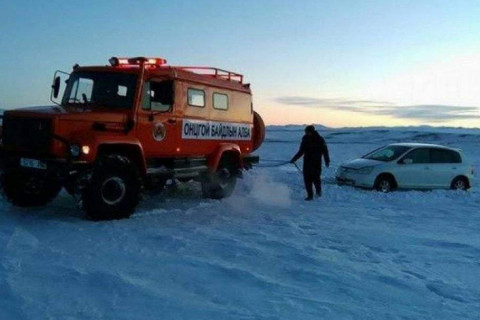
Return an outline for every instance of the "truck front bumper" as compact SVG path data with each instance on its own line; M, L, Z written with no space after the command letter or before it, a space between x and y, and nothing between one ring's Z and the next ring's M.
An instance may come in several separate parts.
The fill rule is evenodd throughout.
M6 150L0 146L0 171L3 171L7 169L19 169L29 171L33 173L47 176L51 178L62 180L67 179L74 174L89 168L91 165L84 161L79 161L67 159L63 159L40 156L30 154L14 153Z

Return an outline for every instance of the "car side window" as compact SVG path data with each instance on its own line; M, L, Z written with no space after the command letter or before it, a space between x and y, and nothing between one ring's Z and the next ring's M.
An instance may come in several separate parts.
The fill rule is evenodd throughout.
M434 163L461 163L461 158L458 152L451 150L435 149L431 149L431 162Z
M430 154L429 149L423 148L419 148L421 149L417 149L413 150L404 157L404 159L411 159L412 161L411 163L415 164L430 163Z
M146 110L150 110L160 112L167 112L171 110L173 103L173 81L161 81L159 82L153 81L145 83L144 89L144 95L142 105L142 109Z

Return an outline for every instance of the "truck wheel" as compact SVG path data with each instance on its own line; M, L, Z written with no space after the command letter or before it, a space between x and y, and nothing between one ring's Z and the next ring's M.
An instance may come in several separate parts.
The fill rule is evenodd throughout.
M202 193L205 198L216 199L221 199L230 196L234 190L236 183L237 176L234 173L232 169L225 168L221 168L214 173L205 174L201 180Z
M20 207L33 207L44 206L55 198L61 190L61 185L57 182L51 179L30 173L26 171L17 169L7 169L3 176L3 193L6 199L13 204Z
M102 159L93 170L91 179L82 192L82 207L86 211L87 217L95 221L128 218L134 211L140 199L141 183L140 175L136 166L129 158L119 155L109 155Z

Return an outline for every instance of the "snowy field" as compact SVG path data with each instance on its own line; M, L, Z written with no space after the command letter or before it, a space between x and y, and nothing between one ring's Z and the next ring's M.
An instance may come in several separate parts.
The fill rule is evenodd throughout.
M246 174L231 198L220 201L202 200L196 184L181 185L157 196L148 195L132 218L128 220L95 223L83 220L69 197L64 193L48 207L40 210L21 210L0 199L0 319L336 319L480 319L480 197L478 180L470 192L438 191L413 191L385 194L331 185L335 169L341 162L358 156L387 143L405 141L438 143L462 148L475 164L477 173L480 168L480 130L416 128L321 130L330 148L332 165L325 173L324 198L305 203L301 176L292 165L275 168L258 168ZM297 150L302 127L269 127L266 140L259 153L265 159L288 160Z

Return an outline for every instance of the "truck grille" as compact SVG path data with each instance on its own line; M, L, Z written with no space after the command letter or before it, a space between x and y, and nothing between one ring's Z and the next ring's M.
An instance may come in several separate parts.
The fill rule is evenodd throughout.
M15 117L8 116L3 118L3 128L2 136L4 145L31 151L42 153L47 153L50 145L52 128L52 123L50 119Z

